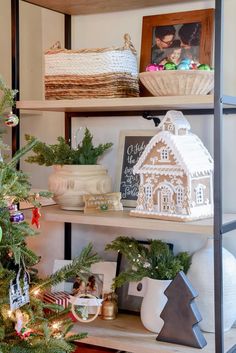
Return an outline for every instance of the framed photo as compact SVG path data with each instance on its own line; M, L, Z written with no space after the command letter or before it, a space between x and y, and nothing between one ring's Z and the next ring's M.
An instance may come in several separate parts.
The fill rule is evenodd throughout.
M62 282L52 288L53 292L65 291L72 294L73 293L82 294L85 292L96 296L103 299L104 294L111 292L111 288L113 280L116 275L117 262L111 262L105 261L103 262L99 262L91 266L91 274L86 277L86 282L84 279L80 278L79 274L75 278L71 278L66 281ZM54 262L53 273L65 266L70 264L72 260L55 260Z
M146 66L152 63L159 64L164 64L168 61L171 61L177 64L184 58L189 58L199 63L211 65L212 59L213 35L214 13L214 9L205 9L203 10L198 10L150 16L143 17L142 37L141 52L140 71L145 71Z
M119 312L134 314L139 314L140 312L143 297L144 297L146 289L146 281L144 277L141 281L137 282L133 282L125 283L122 287L118 288L116 292L118 296L118 306ZM126 270L128 265L126 258L119 252L117 260L117 275ZM149 242L145 240L138 242L141 244L143 244L148 247ZM173 251L173 244L167 243L171 251Z
M124 206L135 207L138 194L139 186L139 175L133 175L133 168L136 163L147 145L152 137L156 134L156 130L127 130L120 132L119 144L116 173L115 189L117 192L121 192L121 201Z

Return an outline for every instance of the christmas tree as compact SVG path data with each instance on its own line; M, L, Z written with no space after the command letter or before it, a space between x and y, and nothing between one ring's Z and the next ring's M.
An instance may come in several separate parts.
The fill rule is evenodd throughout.
M93 252L91 243L82 251L80 256L72 261L71 265L65 267L43 280L38 278L32 268L40 259L34 252L27 247L26 238L37 234L24 219L23 213L17 209L17 204L21 201L29 202L37 208L39 203L35 195L30 195L30 186L27 176L16 168L19 159L35 146L37 140L33 139L13 157L11 161L5 162L1 157L0 164L0 353L60 353L73 352L75 348L74 342L86 334L71 335L69 332L73 325L68 313L69 309L65 309L58 305L44 303L41 295L43 291L81 272L88 272L91 265L100 259ZM16 92L8 88L0 77L0 118L9 126L13 126L18 122L18 118L11 113L7 115L7 110L13 105ZM0 149L5 148L0 138ZM47 196L43 192L41 196ZM9 124L9 120L14 122Z
M195 302L194 299L198 294L194 289L186 276L181 270L167 288L164 293L167 296L168 300L160 316L164 320L164 324L157 338L158 341L161 341L185 345L197 348L203 348L207 343L198 325L198 324L202 319Z

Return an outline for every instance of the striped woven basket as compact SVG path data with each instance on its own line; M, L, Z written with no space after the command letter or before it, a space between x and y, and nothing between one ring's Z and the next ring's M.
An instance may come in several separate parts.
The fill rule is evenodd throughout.
M125 33L124 38L125 42L123 47L102 48L92 49L68 50L59 48L59 42L56 43L54 47L45 53L45 99L66 99L89 98L98 98L133 97L139 96L138 72L137 67L137 56L129 35Z

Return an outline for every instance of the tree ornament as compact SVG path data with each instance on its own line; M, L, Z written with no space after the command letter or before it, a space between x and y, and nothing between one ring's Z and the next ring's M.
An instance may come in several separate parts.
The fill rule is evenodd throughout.
M177 70L189 70L190 68L189 64L181 62L177 67Z
M192 61L188 58L183 58L180 63L185 64L190 66L191 62Z
M154 62L154 64L150 64L146 67L145 71L157 71L157 66Z
M13 311L21 307L26 304L30 302L29 295L29 276L27 272L25 270L23 277L23 287L21 287L20 280L21 271L21 267L20 267L17 275L15 279L16 280L11 280L10 285L9 291L10 303L10 307L11 311Z
M176 64L172 62L168 62L164 64L164 70L176 70L177 68Z
M203 348L207 343L198 325L198 324L202 319L201 315L194 301L198 294L192 286L185 274L181 270L167 288L164 293L167 296L168 300L160 316L164 320L164 324L157 338L158 341L161 341L189 346L197 348Z
M160 71L164 70L164 65L160 64L151 64L146 67L146 71Z
M72 313L77 320L81 322L85 322L86 323L94 321L97 317L99 315L103 299L100 299L93 295L86 293L82 293L75 296L71 296L70 299L71 304L71 309ZM93 307L92 308L96 307L96 309L95 313L91 315L90 312L89 308Z
M202 70L211 71L211 69L209 65L205 64L200 64L197 68L198 70Z
M157 70L155 71L163 71L164 69L164 65L160 64L157 64Z
M9 207L10 213L10 221L13 223L19 223L24 221L24 216L23 212L19 211L17 205L12 205Z
M40 228L40 225L39 220L41 216L41 214L38 207L34 207L32 210L32 217L31 224L34 225L34 223L36 227L39 228Z
M0 225L0 243L2 239L2 227Z
M29 328L22 328L20 332L17 332L17 335L23 340L27 340L29 337L34 336L36 335L35 331Z
M10 127L14 127L18 125L19 121L19 119L17 115L13 114L13 112L11 112L6 116L5 121L5 125L6 125Z

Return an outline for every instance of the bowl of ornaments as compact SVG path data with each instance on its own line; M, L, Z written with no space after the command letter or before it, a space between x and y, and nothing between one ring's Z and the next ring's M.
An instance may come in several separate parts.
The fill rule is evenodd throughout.
M214 72L210 66L206 64L198 64L191 61L189 58L184 59L177 65L172 62L167 62L163 65L152 64L148 65L145 72L141 72L139 75L140 80L147 90L154 96L174 96L197 95L207 95L214 89Z

